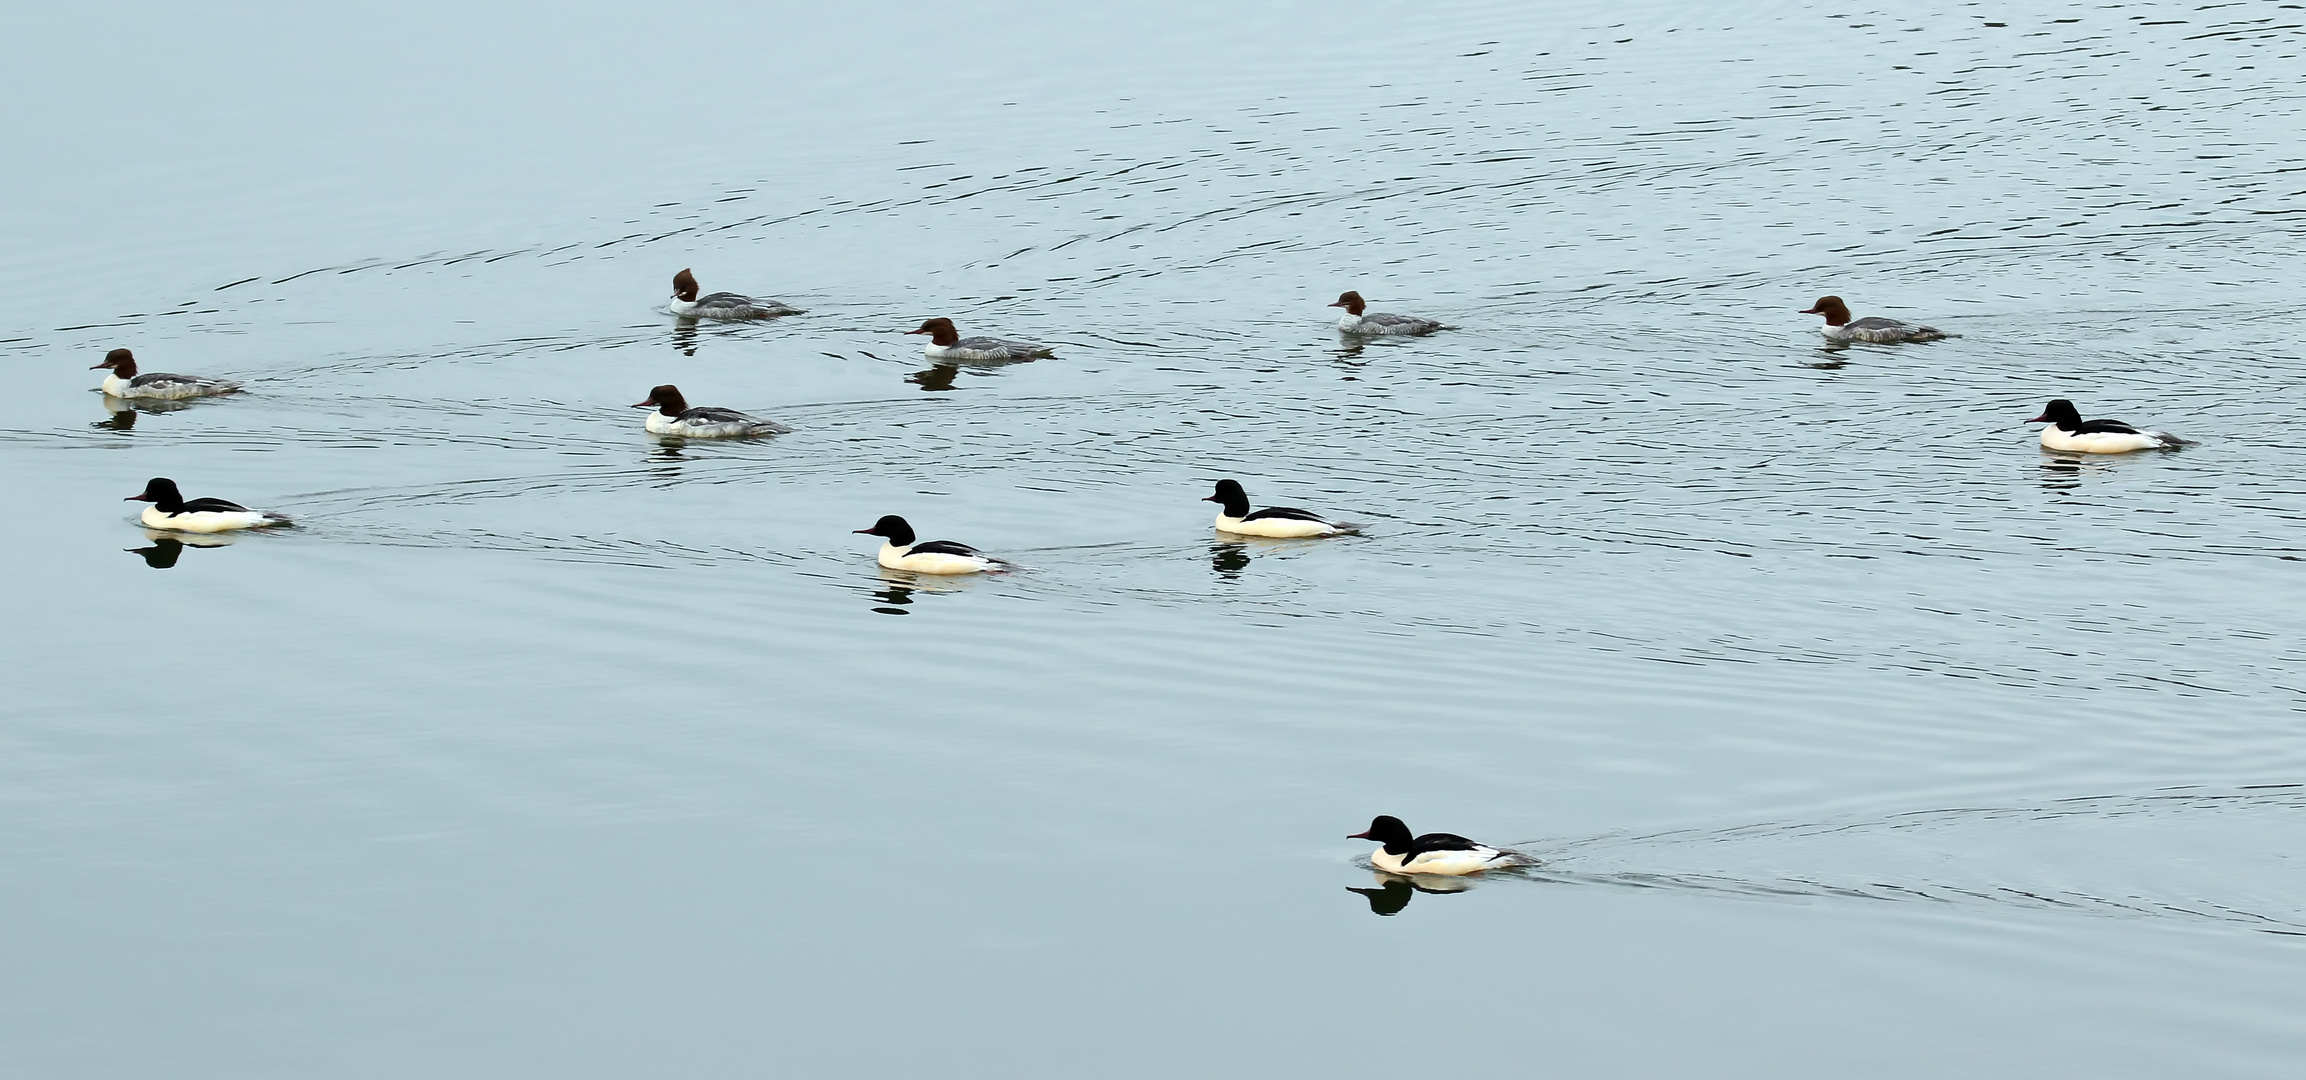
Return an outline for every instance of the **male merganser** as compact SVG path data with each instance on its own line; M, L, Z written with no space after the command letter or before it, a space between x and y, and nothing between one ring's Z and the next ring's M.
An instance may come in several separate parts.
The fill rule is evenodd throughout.
M2076 406L2066 398L2049 401L2042 414L2029 421L2049 424L2040 431L2040 443L2044 448L2060 451L2099 454L2122 453L2146 449L2165 449L2188 445L2189 441L2164 432L2137 429L2123 422L2111 420L2083 420Z
M699 286L690 269L684 269L674 276L674 294L667 308L675 315L697 318L736 320L768 318L800 314L803 310L772 300L761 300L735 293L719 292L699 296Z
M1015 568L1013 564L966 545L950 541L915 542L915 532L904 518L894 515L882 516L871 528L854 531L859 534L883 537L885 542L877 554L877 563L884 568L926 574L945 575L1005 571Z
M654 387L646 400L629 407L656 409L645 418L645 429L652 434L693 438L748 437L789 433L792 429L786 425L756 418L730 409L706 407L689 407L680 391L672 384Z
M124 399L179 399L233 393L242 389L238 382L164 373L138 374L136 361L130 349L118 348L109 351L103 361L90 369L111 369L100 386L105 394Z
M1871 317L1852 321L1849 310L1841 298L1829 295L1819 298L1813 306L1799 313L1823 315L1827 323L1821 331L1829 341L1840 343L1855 341L1877 343L1916 342L1938 340L1949 336L1944 332L1928 326L1919 326L1883 317Z
M1341 318L1338 327L1341 332L1366 336L1387 335L1420 335L1430 333L1443 328L1438 321L1415 317L1381 313L1365 313L1365 302L1357 291L1347 291L1334 303L1326 306L1346 308L1347 314Z
M141 511L140 520L146 527L180 532L211 533L290 524L289 519L281 515L251 509L222 499L208 498L185 500L175 482L167 478L151 478L142 494L127 497L122 501L140 501L154 504Z
M1200 501L1221 503L1221 509L1215 520L1215 529L1238 535L1283 538L1295 538L1333 536L1357 531L1358 526L1332 522L1304 510L1285 507L1274 507L1253 511L1242 485L1231 479L1220 479L1216 485L1215 494Z
M1377 841L1382 847L1371 855L1371 862L1376 868L1393 873L1457 876L1503 867L1534 864L1537 860L1513 851L1487 846L1453 834L1435 833L1414 836L1400 819L1387 815L1375 817L1367 831L1347 837Z
M942 317L925 320L917 330L905 332L909 335L931 334L931 341L924 349L924 355L933 358L961 360L1000 360L1029 359L1053 356L1053 348L1033 343L988 337L960 338L953 321Z

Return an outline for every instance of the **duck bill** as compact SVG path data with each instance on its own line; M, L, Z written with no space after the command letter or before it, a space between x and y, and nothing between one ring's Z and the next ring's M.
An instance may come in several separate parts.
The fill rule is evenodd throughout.
M853 530L853 534L875 535L879 535L876 529L872 528L867 529Z
M112 366L112 361L105 361L91 366L90 370L102 369L107 368Z
M2046 415L2042 415L2023 422L2028 423L2044 423L2051 422L2051 418Z
M927 330L917 329L916 330L903 332L909 336L927 334L931 332Z
M1807 309L1802 309L1796 313L1807 314L1824 314L1819 308L1814 307Z
M1350 306L1346 303L1338 302L1336 303L1332 303L1326 306L1334 308L1342 308Z
M1215 503L1213 502L1219 502L1222 500L1217 496L1212 496L1206 497L1198 501Z
M653 407L657 404L652 401L646 401L639 403L635 403L627 407L631 408L648 408Z
M1356 834L1350 834L1345 838L1358 839L1371 839L1367 832Z

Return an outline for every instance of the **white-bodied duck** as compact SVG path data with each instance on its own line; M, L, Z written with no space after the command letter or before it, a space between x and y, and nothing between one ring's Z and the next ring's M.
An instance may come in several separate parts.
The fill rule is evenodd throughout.
M2167 449L2188 445L2189 441L2164 432L2139 429L2120 421L2100 419L2084 421L2075 405L2067 398L2049 401L2042 414L2027 422L2047 423L2040 433L2040 443L2044 448L2057 451L2096 454L2124 453L2148 449Z
M885 541L877 556L877 563L884 568L924 574L947 575L1005 571L1015 568L1013 564L964 544L950 541L916 541L916 533L903 517L886 514L871 527L855 533L881 537Z
M1536 860L1517 852L1482 844L1454 834L1434 833L1414 836L1401 820L1386 814L1374 818L1367 831L1347 837L1374 841L1382 846L1370 856L1372 866L1395 874L1458 876L1504 867L1536 864Z
M214 498L185 500L173 479L155 477L149 480L143 492L123 500L151 503L140 514L141 523L152 529L193 533L213 533L290 524L285 516L251 509L236 503Z
M1220 531L1237 535L1277 538L1300 538L1334 536L1357 531L1360 526L1330 521L1308 511L1287 507L1272 507L1253 511L1245 491L1237 481L1228 478L1217 481L1214 494L1200 501L1220 503L1220 510L1213 525Z

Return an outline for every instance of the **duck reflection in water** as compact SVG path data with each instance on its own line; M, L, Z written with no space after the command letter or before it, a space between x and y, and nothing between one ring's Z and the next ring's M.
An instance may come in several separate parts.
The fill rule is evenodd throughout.
M2116 462L2096 457L2085 458L2078 455L2059 455L2043 461L2041 481L2044 488L2052 491L2073 490L2080 488L2087 474L2111 470L2116 466Z
M1804 366L1819 370L1838 370L1847 366L1848 360L1843 354L1848 352L1852 346L1846 342L1832 342L1816 347L1818 359L1808 362Z
M876 613L891 615L908 615L917 595L960 593L976 586L979 581L974 577L927 575L885 568L877 568L883 587L870 593L876 604L870 609Z
M147 400L130 400L107 394L102 396L102 403L108 414L107 419L92 423L94 429L125 431L133 430L141 414L174 412L190 408L196 403L188 400L153 399Z
M1367 899L1371 913L1380 916L1393 916L1403 910L1417 893L1440 895L1461 893L1470 889L1473 883L1461 878L1424 875L1412 876L1397 875L1382 871L1373 871L1377 888L1350 888L1346 889Z
M1225 534L1227 539L1213 543L1210 548L1211 569L1223 581L1238 581L1252 562L1252 555L1273 555L1295 550L1321 547L1326 538L1272 538Z
M924 370L908 375L905 381L917 385L923 392L940 392L953 390L958 372L958 364L936 364Z
M683 355L690 357L695 356L699 345L698 319L683 316L676 319L676 323L671 333L672 346Z
M150 569L169 569L175 567L185 548L215 548L229 546L237 542L237 537L223 535L182 533L146 528L144 532L149 542L148 546L122 550L142 557Z
M929 368L905 376L905 382L918 386L923 392L939 392L955 390L958 374L964 367L979 375L997 374L997 369L1033 362L1037 357L1024 356L990 359L973 359L943 358L934 360Z

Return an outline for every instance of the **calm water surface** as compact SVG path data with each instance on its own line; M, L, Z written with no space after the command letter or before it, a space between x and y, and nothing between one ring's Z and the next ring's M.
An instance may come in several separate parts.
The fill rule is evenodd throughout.
M0 767L0 1060L10 1076L1387 1076L1425 1065L1568 1077L2294 1076L2306 1051L2306 618L2299 607L2306 454L2294 438L2306 251L2306 13L2299 4L1715 5L847 5L824 10L420 4L388 11L130 6L11 11L0 296L0 474L12 502ZM1450 895L1377 880L1348 839L1375 813L1527 847L1547 864ZM208 547L145 534L122 499L151 475L297 516L300 528ZM858 528L887 512L1028 564L1004 579L924 583L878 572ZM1198 500L1216 477L1371 526L1329 543L1222 544ZM2052 396L2199 440L2179 453L2061 461L2022 422ZM150 368L248 379L251 393L170 411L107 412L87 365L125 344ZM658 382L798 429L755 444L661 444L623 407ZM1933 345L1825 350L1803 308L1823 292L1961 335ZM810 310L770 325L680 325L660 305L677 269ZM1055 360L932 367L904 331L930 316L1059 345ZM1322 306L1344 288L1456 327L1429 339L1351 347Z

